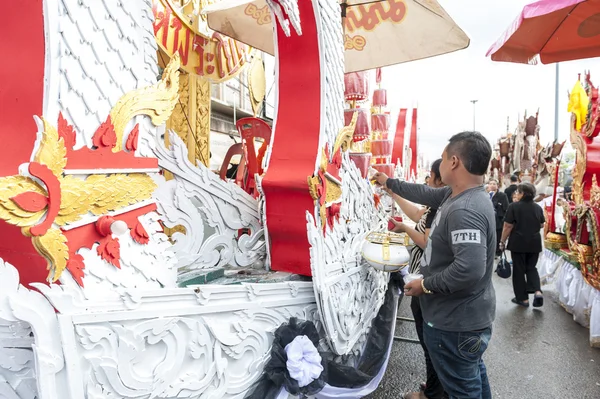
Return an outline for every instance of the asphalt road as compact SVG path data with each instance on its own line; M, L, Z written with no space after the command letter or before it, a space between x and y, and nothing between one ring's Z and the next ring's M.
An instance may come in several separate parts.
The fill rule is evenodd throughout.
M571 316L558 303L556 293L545 286L545 303L542 310L525 309L509 302L513 296L511 281L494 277L497 299L497 314L491 342L484 356L494 398L519 399L552 399L557 398L600 399L600 350L589 347L589 330L574 322ZM395 341L385 377L377 390L366 399L400 399L405 392L418 389L419 383L424 380L425 370L422 350L418 344ZM396 335L417 338L413 323L398 321ZM412 317L409 306L409 299L400 304L399 316Z

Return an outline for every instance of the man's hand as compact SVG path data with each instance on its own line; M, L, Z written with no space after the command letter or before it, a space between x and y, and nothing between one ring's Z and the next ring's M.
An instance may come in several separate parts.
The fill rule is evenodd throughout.
M419 296L423 294L422 284L421 286L422 279L418 279L416 280L410 281L409 283L405 284L404 289L404 291L405 295L410 296Z
M390 222L392 223L394 227L390 230L393 232L397 233L401 233L406 232L406 225L402 222L398 221L393 218L390 218L389 221Z
M505 242L501 242L500 241L499 246L500 251L504 251L505 249Z
M375 173L371 179L372 180L373 180L379 185L385 187L388 179L388 176L384 173L379 172Z

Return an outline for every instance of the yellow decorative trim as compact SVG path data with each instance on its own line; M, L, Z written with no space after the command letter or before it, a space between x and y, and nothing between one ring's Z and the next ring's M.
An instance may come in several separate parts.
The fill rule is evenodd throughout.
M194 102L191 114L193 122L191 126L195 126L195 158L192 163L196 164L196 159L203 163L207 168L210 164L210 124L211 102L211 82L207 79L199 76L195 76L191 79L195 82L194 86L195 90L193 97Z
M587 158L586 156L587 148L583 138L579 132L575 128L575 115L571 115L571 128L570 139L572 147L576 150L576 162L572 171L573 182L572 187L572 193L573 199L576 205L584 205L583 188L583 180L587 165Z
M356 127L358 116L358 112L354 112L353 116L349 125L342 128L336 138L334 146L333 155L339 150L343 152L347 151L350 147L352 143L353 137Z
M28 177L22 176L9 176L0 178L0 219L4 220L10 224L20 227L27 227L35 225L42 217L46 211L45 209L37 212L30 212L22 209L12 200L15 196L29 192L47 196L46 191L38 184Z
M328 178L326 178L326 183L325 181L326 189L326 197L325 202L327 203L331 203L341 198L342 194L342 189L340 185Z
M318 176L308 176L307 179L309 190L309 192L314 201L319 200L318 187L320 184L320 180Z
M138 115L146 115L150 117L153 124L157 126L163 124L170 116L178 100L180 56L175 54L163 72L162 79L155 85L131 91L122 96L117 103L112 109L110 113L111 120L113 124L117 138L117 143L112 152L118 152L122 150L124 133L127 125L132 118Z
M32 241L36 249L48 262L47 268L50 272L49 273L48 279L54 282L58 280L66 267L69 256L69 251L66 243L67 239L59 229L51 228L44 236L32 237Z
M135 174L91 175L85 181L72 176L67 176L61 179L61 186L62 198L60 210L55 221L60 226L79 220L89 212L97 216L149 199L156 188L156 185L150 176L145 174L133 173Z
M595 173L592 177L592 185L590 191L590 203L591 207L596 208L600 208L600 188L598 185L597 180L597 176Z
M257 116L266 95L266 80L264 67L260 53L257 53L253 59L248 74L248 80L249 94L254 115Z
M57 178L61 175L67 163L67 157L66 159L67 150L63 139L58 137L58 133L56 128L50 124L44 119L43 122L44 130L40 146L34 158L34 161L47 166Z

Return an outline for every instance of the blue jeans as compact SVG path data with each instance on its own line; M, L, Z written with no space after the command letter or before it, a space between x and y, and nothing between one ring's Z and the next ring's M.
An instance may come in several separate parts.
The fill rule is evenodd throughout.
M491 327L480 330L467 332L449 332L436 329L424 323L424 341L428 348L432 363L445 390L451 399L491 399L492 397L486 370L482 357L490 340L492 331Z

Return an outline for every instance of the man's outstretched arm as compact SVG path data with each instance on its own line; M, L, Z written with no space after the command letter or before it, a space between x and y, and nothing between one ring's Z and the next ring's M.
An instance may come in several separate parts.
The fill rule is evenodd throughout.
M385 183L386 187L396 194L410 201L437 209L441 205L442 201L446 198L450 191L450 187L437 188L433 188L423 184L418 184L402 182L397 179L388 178Z

